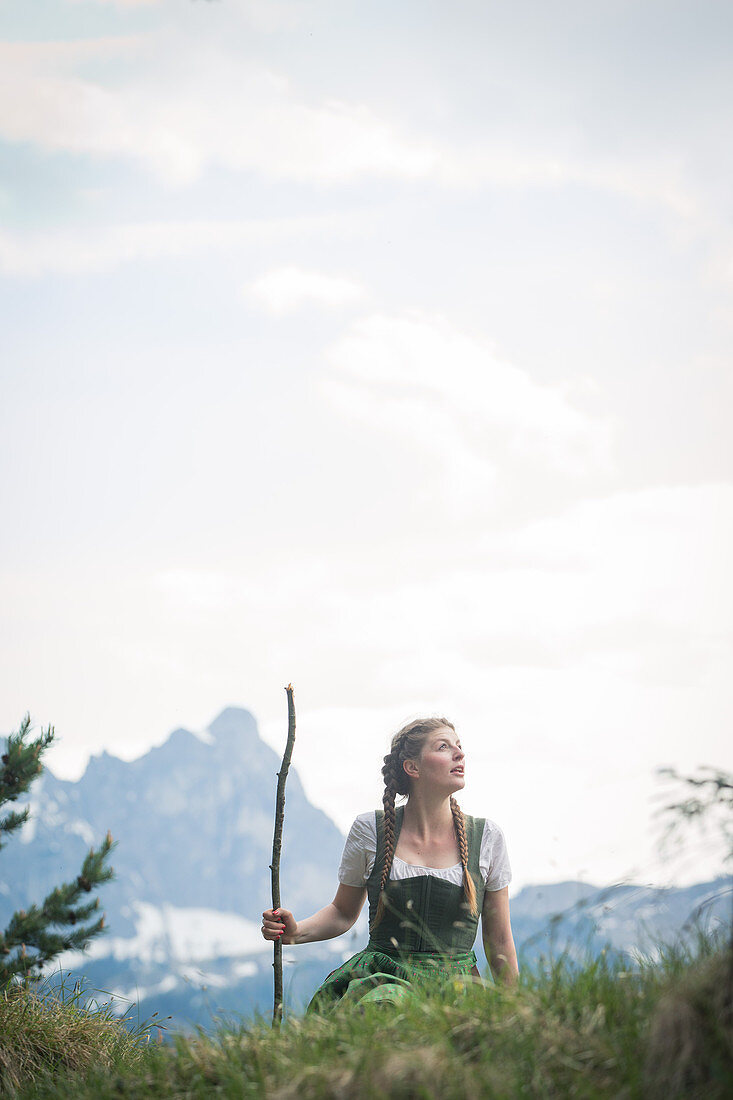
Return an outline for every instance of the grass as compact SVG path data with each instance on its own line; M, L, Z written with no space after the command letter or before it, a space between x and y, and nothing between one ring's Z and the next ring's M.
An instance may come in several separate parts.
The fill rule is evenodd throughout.
M64 984L62 975L60 984L52 988L49 982L25 984L10 983L0 993L0 1095L15 1095L33 1081L50 1073L80 1075L92 1067L105 1068L115 1065L133 1065L140 1059L155 1023L149 1022L131 1028L129 1019L121 1021L110 1009L109 1004L90 1003L78 982L70 991Z
M341 1007L329 1017L288 1017L278 1032L263 1018L219 1025L213 1032L174 1036L171 1044L150 1042L154 1023L142 1024L132 1034L101 1006L86 1013L74 998L55 1003L18 990L0 1002L0 1092L12 1098L132 1098L265 1097L278 1100L373 1098L558 1097L709 1100L733 1096L733 956L720 935L701 935L695 946L661 945L659 960L642 959L633 971L604 956L570 968L563 957L523 976L516 987L446 984L391 1008L380 1005Z

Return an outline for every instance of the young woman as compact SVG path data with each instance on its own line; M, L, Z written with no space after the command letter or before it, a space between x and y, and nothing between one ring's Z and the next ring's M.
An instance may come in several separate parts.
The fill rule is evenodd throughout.
M263 938L290 944L318 941L340 936L352 927L369 897L370 937L367 947L330 974L311 1000L307 1010L329 1008L340 999L396 999L423 975L480 977L473 948L480 914L485 951L495 980L515 982L519 971L510 923L508 888L512 876L503 834L494 821L464 815L452 795L465 786L463 750L452 723L441 717L412 721L395 735L382 769L385 785L382 810L357 816L347 838L339 871L339 886L333 902L309 918L298 922L286 908L263 912ZM405 805L395 808L396 795L408 796Z

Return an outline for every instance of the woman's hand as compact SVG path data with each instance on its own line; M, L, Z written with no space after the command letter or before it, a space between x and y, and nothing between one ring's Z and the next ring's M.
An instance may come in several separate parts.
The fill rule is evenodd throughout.
M281 907L276 910L270 909L263 912L263 922L261 930L263 936L266 940L275 941L280 939L282 943L289 944L294 943L298 925L291 912Z
M281 907L264 911L261 931L264 938L270 941L279 941L285 944L300 944L324 940L341 935L352 927L356 920L367 896L367 887L356 887L340 884L334 901L315 914L298 922L294 918L291 912Z

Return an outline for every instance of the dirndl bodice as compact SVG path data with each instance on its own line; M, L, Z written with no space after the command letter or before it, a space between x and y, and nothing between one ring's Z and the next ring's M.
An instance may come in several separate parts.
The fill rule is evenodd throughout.
M381 921L370 937L368 946L384 952L401 954L430 953L445 955L464 954L472 949L478 926L478 915L472 915L462 886L430 875L425 874L397 880L389 880L385 889L385 911ZM485 885L479 866L480 850L485 820L464 815L468 855L468 870L474 882L479 915L482 908ZM370 928L376 915L384 857L384 810L376 812L377 840L375 861L367 884ZM404 815L404 806L395 810L395 850L398 842Z

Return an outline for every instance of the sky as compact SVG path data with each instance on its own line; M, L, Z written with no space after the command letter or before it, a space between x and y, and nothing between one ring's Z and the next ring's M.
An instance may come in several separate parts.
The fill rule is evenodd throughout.
M371 3L311 0L3 0L0 4L0 506L6 529L0 548L0 731L15 730L25 714L57 731L47 762L59 777L77 778L92 753L137 757L181 725L200 732L229 704L251 709L267 742L280 751L286 738L286 684L293 682L299 726L294 760L310 798L346 830L355 815L380 803L380 760L401 724L424 713L453 720L468 753L464 810L497 821L507 837L513 886L571 879L685 885L723 872L719 832L683 831L675 853L660 850L660 807L689 793L656 770L732 769L733 460L731 434L733 302L731 5L723 0L544 0Z

